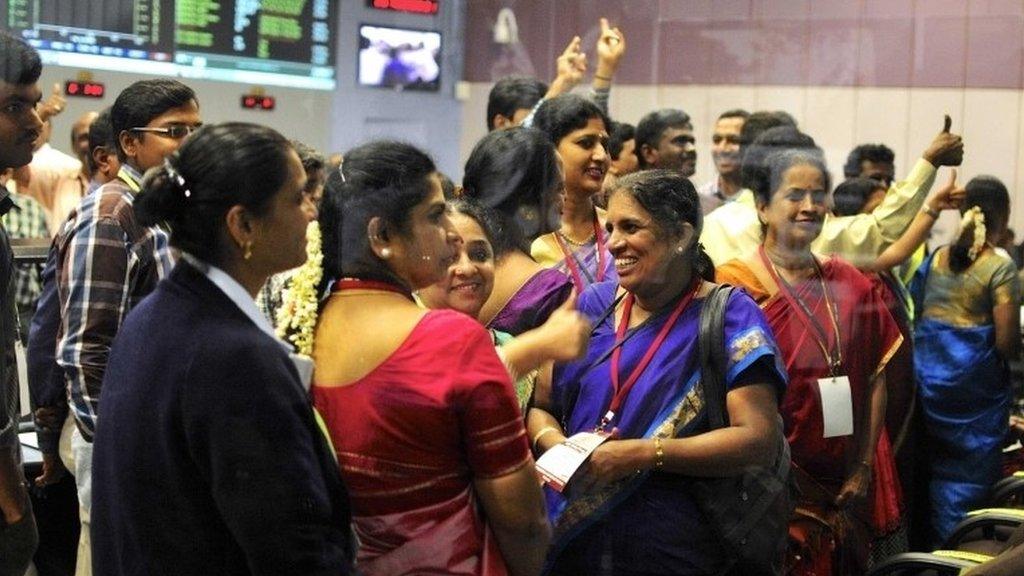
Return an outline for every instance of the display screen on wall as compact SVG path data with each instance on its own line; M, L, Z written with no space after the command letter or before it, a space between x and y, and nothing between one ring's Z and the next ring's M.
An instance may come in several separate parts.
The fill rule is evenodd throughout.
M431 31L363 25L360 28L360 43L358 69L358 81L360 85L401 90L415 90L438 91L440 83L441 33Z
M107 70L320 89L333 89L335 85L334 52L338 0L4 0L0 5L0 24L37 48L46 64Z

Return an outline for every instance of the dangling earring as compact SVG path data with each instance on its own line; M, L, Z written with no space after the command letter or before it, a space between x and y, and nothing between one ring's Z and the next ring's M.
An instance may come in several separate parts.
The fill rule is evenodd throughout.
M391 257L392 253L390 248L385 247L381 249L380 256L383 259L388 259Z
M244 251L243 258L248 261L252 256L252 241L246 241L244 245Z

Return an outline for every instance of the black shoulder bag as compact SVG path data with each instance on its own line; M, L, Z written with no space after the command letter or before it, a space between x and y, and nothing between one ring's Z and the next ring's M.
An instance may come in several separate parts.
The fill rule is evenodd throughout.
M695 500L716 535L722 543L728 560L724 574L762 575L781 576L788 537L788 525L793 509L790 492L790 451L784 436L780 417L777 433L777 455L772 467L750 466L736 476L720 478L692 477L690 482ZM727 364L724 336L724 321L725 309L733 288L729 286L717 286L706 298L700 316L698 347L705 408L711 430L728 426L725 376Z

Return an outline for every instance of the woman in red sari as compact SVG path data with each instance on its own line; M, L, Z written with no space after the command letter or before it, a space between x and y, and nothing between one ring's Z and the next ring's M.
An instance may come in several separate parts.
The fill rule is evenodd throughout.
M454 574L483 576L539 573L549 537L542 498L513 386L486 330L471 317L452 310L424 310L414 303L411 292L440 281L455 258L459 238L449 218L435 166L427 155L406 144L378 141L347 152L342 170L330 177L319 219L323 233L324 280L335 279L315 331L313 398L327 425L351 499L354 525L360 541L356 567L366 575Z
M794 473L802 491L791 526L790 574L864 574L872 536L895 528L900 518L899 487L888 439L884 432L886 389L883 369L902 343L898 327L868 280L851 265L838 258L814 255L809 246L819 233L828 207L828 174L818 149L785 149L768 153L762 178L754 179L759 215L766 228L764 244L753 253L718 267L716 280L744 287L762 308L778 342L791 381L780 406L791 448Z

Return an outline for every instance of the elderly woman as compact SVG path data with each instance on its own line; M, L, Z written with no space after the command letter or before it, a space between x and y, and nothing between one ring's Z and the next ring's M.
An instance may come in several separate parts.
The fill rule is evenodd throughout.
M159 167L149 172L134 206L141 224L170 223L170 243L181 251L181 260L155 290L128 315L112 348L103 386L103 417L96 431L93 471L92 545L98 574L252 574L337 575L351 572L348 498L325 438L321 434L289 351L257 309L254 297L269 275L300 265L305 260L306 232L312 209L303 191L306 178L293 146L274 130L250 124L230 123L201 128Z
M549 492L549 515L557 521L557 539L549 557L553 574L718 574L727 564L727 552L711 531L687 486L689 476L713 477L735 475L750 465L768 465L777 456L777 399L786 385L770 330L755 302L739 291L733 293L724 310L725 379L728 426L711 431L703 410L696 336L703 302L713 288L711 263L696 242L702 224L698 195L689 180L672 171L647 171L621 178L610 197L606 233L619 281L593 284L579 298L578 308L596 322L587 355L582 360L557 367L540 379L528 421L536 452L542 453L574 434L601 426L613 436L593 453L581 477L570 480L568 496Z
M565 183L560 227L555 231L536 238L531 247L531 255L542 265L556 268L570 276L578 293L593 283L615 280L616 268L610 256L607 234L604 228L604 211L594 206L593 197L601 192L610 161L607 151L609 120L599 107L591 101L576 95L568 94L545 101L538 110L533 125L545 133L557 149L562 161Z
M425 310L416 304L411 293L441 281L456 261L460 239L451 222L434 162L414 146L391 142L372 142L348 152L341 172L331 175L319 216L323 237L324 284L333 284L315 332L313 396L329 430L351 498L354 524L361 543L356 565L363 574L396 576L421 574L486 575L529 575L538 572L550 537L535 471L513 386L487 332L474 320L454 310Z
M762 307L781 350L790 382L780 407L802 497L790 531L804 547L791 553L797 574L863 574L873 524L876 532L889 532L899 523L898 485L888 441L883 431L886 396L884 368L902 342L898 327L868 280L851 265L839 259L819 256L809 250L828 211L829 178L819 149L776 149L765 156L762 177L753 191L757 200L759 217L766 227L763 246L743 259L729 262L718 268L717 280L743 287ZM869 508L862 505L872 488L874 497Z
M541 325L553 311L567 299L572 291L572 282L566 274L556 269L545 267L530 257L530 240L558 226L559 195L563 186L561 163L554 146L543 132L528 128L511 128L491 132L476 145L465 165L462 196L492 209L497 214L489 235L494 254L494 286L491 294L479 311L478 319L490 328L516 335Z

